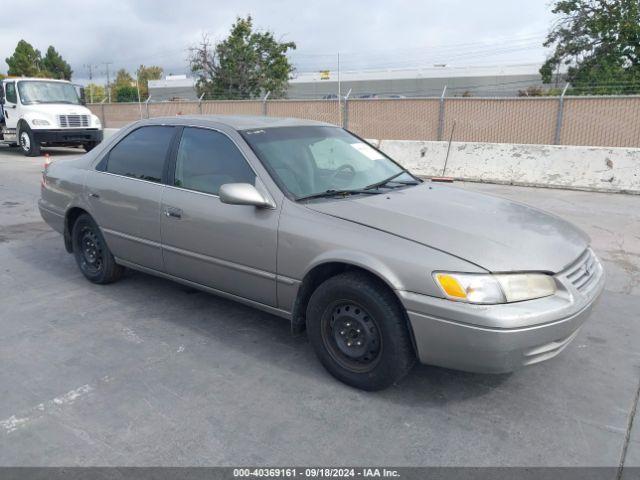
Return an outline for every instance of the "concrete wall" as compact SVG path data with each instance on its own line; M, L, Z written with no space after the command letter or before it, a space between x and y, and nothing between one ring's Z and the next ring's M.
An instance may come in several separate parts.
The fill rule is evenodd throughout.
M444 176L471 181L609 192L640 193L640 148L618 148L484 143L463 142L452 142ZM414 173L428 177L442 175L448 146L447 142L425 141L369 140Z

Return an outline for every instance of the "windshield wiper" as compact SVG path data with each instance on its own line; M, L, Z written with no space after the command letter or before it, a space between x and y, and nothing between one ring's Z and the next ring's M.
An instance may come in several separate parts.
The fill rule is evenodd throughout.
M300 197L296 199L298 201L317 198L323 198L337 196L346 196L358 194L378 194L382 192L373 191L365 189L351 189L339 190L331 189L323 192L313 194Z
M382 181L364 187L364 190L369 190L376 189L392 181L396 178L406 173L412 176L408 171L404 170ZM395 181L398 183L405 185L416 185L420 182L416 181Z

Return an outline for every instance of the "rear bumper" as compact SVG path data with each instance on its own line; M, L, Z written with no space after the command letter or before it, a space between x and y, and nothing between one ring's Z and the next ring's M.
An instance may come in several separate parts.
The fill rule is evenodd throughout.
M551 297L512 304L483 306L464 304L408 292L398 292L407 312L413 332L418 355L421 363L480 373L505 373L555 357L571 342L589 316L604 287L605 278L603 269L598 262L598 277L586 292L579 292L562 284L557 295Z
M38 201L38 205L41 216L45 222L55 230L60 233L64 233L64 215L55 211L40 198Z
M45 130L36 130L32 130L35 141L39 143L54 144L79 144L91 142L101 142L103 138L103 131L98 129L59 129L53 130L49 129Z

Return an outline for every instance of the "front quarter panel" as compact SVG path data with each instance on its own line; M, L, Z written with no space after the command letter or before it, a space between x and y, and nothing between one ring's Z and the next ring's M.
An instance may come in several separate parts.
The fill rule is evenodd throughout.
M415 292L425 295L443 297L431 277L432 270L484 272L480 267L448 254L393 235L388 233L314 211L301 204L285 200L279 228L278 267L279 276L294 280L289 288L282 284L279 288L279 302L281 308L291 311L299 283L312 268L323 264L337 262L354 265L369 271L384 280L393 290Z

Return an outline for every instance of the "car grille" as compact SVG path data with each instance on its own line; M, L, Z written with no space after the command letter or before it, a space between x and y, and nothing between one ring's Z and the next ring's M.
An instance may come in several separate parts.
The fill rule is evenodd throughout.
M564 273L565 277L569 280L578 291L583 292L589 289L589 287L595 283L602 272L602 268L598 260L592 250L589 247Z
M58 120L60 128L68 128L89 127L89 115L79 115L58 115Z

